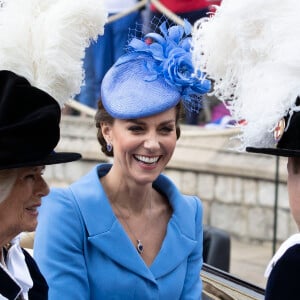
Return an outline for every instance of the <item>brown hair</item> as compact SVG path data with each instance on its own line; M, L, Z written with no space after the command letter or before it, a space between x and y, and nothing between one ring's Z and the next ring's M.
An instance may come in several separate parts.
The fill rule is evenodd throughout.
M95 116L95 124L97 129L98 127L97 136L98 142L100 143L101 147L101 151L105 154L110 157L113 157L113 148L110 152L108 151L107 150L107 145L106 141L103 136L101 128L101 123L104 122L109 123L107 124L113 125L115 119L110 115L108 113L105 109L102 103L101 98L98 102L98 109ZM176 133L177 139L179 139L181 132L179 122L181 118L182 114L181 100L176 106Z

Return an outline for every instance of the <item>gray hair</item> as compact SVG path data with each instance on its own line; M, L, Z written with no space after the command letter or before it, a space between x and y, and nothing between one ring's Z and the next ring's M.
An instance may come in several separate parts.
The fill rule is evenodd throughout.
M10 193L15 182L17 178L18 173L18 169L3 169L5 170L0 170L0 203L5 200L5 199L9 194Z

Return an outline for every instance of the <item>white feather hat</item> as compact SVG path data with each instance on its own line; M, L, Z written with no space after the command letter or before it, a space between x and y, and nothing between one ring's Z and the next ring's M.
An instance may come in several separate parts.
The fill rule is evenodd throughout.
M68 100L79 92L84 76L83 61L85 50L92 39L97 39L98 35L102 35L107 17L102 1L92 0L0 0L0 70L8 70L26 78L32 85L46 92L59 102L61 107Z
M226 103L233 117L238 121L245 120L245 124L241 128L241 151L249 146L256 147L274 147L275 142L273 132L278 121L292 111L297 97L300 93L300 28L299 24L300 0L223 0L213 16L199 22L195 25L193 39L193 57L195 68L205 72L215 81L213 92L218 98Z

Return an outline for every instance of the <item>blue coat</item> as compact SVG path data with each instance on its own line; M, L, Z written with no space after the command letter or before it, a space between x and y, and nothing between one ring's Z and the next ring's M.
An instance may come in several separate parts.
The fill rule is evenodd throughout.
M49 285L49 300L63 299L67 300L106 299L173 299L201 299L202 282L199 275L202 265L202 248L203 240L202 217L202 208L201 203L197 197L183 196L171 181L165 175L160 175L153 185L159 191L167 196L173 209L173 214L168 224L167 232L160 250L150 268L145 264L114 214L101 184L99 178L108 172L111 166L107 163L97 166L85 176L67 188L61 189L53 189L50 194L44 200L40 211L39 222L35 237L34 254L37 262Z

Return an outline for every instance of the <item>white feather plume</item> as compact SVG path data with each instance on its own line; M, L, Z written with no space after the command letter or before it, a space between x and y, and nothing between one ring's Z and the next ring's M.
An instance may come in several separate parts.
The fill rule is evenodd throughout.
M12 71L25 78L34 86L45 91L58 101L61 106L72 97L78 93L84 77L83 60L86 48L92 40L96 40L104 31L104 25L107 19L107 14L101 1L92 0L2 0L3 4L0 8L0 69Z
M213 93L226 103L230 103L229 108L233 117L237 120L246 120L246 125L241 126L242 132L240 136L242 142L241 150L248 146L261 147L274 147L274 140L272 131L277 123L289 110L300 93L300 28L299 24L300 6L300 0L223 0L214 16L198 22L195 26L193 36L193 59L195 68L207 72L208 76L215 81Z

